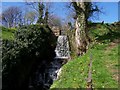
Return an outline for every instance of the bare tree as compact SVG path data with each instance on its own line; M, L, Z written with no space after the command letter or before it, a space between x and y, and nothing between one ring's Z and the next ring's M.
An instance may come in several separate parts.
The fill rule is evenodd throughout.
M60 17L59 17L55 15L49 15L48 22L48 24L51 28L52 26L56 26L60 28L61 28L61 24L62 26L61 22L62 24Z
M29 25L29 24L33 24L35 22L36 18L36 12L32 11L28 11L30 12L26 12L24 16L24 24Z
M40 2L42 1L36 2L36 0L31 0L34 2L30 2L27 0L25 0L26 4L30 6L32 7L30 8L33 8L36 12L38 16L38 18L37 23L41 23L48 24L49 11L51 6L51 3L49 2Z
M7 23L7 27L13 27L18 26L19 22L20 24L21 16L22 12L20 8L16 6L13 6L6 9L6 10L2 12L2 21L6 23Z
M45 24L48 24L48 20L50 15L50 12L49 11L51 7L51 3L47 2L45 4L45 14L44 21L45 19Z

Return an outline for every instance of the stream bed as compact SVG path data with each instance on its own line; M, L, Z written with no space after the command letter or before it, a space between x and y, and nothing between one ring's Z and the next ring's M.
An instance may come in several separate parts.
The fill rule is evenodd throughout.
M29 80L30 80L29 83L29 90L49 90L50 87L53 83L53 81L58 79L61 72L62 66L67 63L67 60L63 59L54 59L53 62L49 63L50 64L43 62L42 67L40 64L40 67L38 66L37 70L36 70L32 76L31 76Z
M58 79L60 75L61 71L63 65L67 63L67 62L70 58L69 46L67 36L61 35L60 35L57 40L57 45L55 51L56 57L53 58L52 62L44 62L47 60L42 60L45 61L41 63L37 65L37 66L34 72L32 72L32 74L29 79L29 90L49 90L50 87L53 83L53 81Z

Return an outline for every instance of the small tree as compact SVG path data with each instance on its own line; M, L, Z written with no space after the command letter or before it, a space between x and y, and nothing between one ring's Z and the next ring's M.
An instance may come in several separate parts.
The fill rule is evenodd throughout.
M45 16L44 18L45 22L44 20L45 24L48 24L49 13L48 9L49 7L47 3L46 3Z
M39 12L38 10L39 15L37 23L41 23L39 24L44 23L43 14L44 16L44 4L42 2L38 2L38 6Z
M47 2L39 2L41 1L37 2L35 0L31 0L34 2L30 2L26 0L25 0L28 6L29 4L38 14L38 18L37 23L42 24L42 23L47 24L48 24L49 12L49 10L51 6L51 4Z

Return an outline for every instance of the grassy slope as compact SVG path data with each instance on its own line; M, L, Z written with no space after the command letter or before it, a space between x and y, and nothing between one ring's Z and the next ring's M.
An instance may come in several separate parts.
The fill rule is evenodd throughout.
M6 31L2 31L2 39L11 39L9 40L13 39L12 40L14 39L14 34L11 32Z
M13 40L14 38L14 31L17 30L13 28L9 29L11 28L0 27L2 30L2 32L0 36L2 36L2 39L6 39Z
M63 66L62 73L59 79L60 80L55 81L51 87L52 88L86 88L87 84L86 81L88 74L88 65L90 61L90 55L92 55L93 64L92 67L92 74L93 88L118 88L118 81L117 83L118 75L118 56L118 44L114 43L113 42L114 39L118 39L120 35L116 34L119 36L114 35L112 37L108 35L111 35L112 35L109 30L103 26L98 27L100 28L94 28L94 29L91 34L92 37L100 41L95 41L98 43L93 45L92 46L85 55L81 56L83 57L76 58L73 60L69 62L65 65ZM107 34L108 36L106 37ZM102 33L101 31L102 29ZM109 32L110 34L108 34Z

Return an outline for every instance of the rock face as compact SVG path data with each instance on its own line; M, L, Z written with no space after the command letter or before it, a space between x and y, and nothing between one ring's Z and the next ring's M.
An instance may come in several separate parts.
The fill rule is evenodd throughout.
M61 31L59 27L55 26L54 27L53 25L52 30L55 35L55 36L59 36L61 33Z
M38 66L31 76L29 80L29 90L48 90L52 84L54 80L57 80L61 72L61 69L63 68L61 68L67 61L70 57L69 51L69 47L68 43L67 36L59 36L57 41L57 45L55 50L56 56L57 57L53 58L53 61L49 63L47 62L43 62L39 65ZM43 60L46 61L48 60Z

